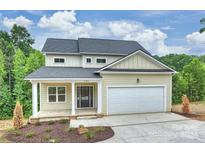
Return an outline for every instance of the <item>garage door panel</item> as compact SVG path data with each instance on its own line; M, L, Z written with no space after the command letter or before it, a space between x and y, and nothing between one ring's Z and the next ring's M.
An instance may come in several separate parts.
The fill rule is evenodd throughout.
M154 112L163 112L164 108L164 88L162 87L111 87L109 88L108 89L108 110L109 114L116 114L135 113Z

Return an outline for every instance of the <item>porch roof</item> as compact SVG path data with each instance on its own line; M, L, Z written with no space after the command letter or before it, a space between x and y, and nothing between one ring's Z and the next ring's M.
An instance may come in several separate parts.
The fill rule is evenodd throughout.
M36 71L32 73L25 77L26 80L41 78L43 79L44 78L101 78L99 74L94 72L96 72L96 71L100 69L96 68L91 68L73 67L57 67L43 66Z

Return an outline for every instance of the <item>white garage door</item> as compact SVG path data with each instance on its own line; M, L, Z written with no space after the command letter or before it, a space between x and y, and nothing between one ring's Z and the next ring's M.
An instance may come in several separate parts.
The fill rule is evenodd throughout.
M108 114L118 114L137 113L156 112L163 112L164 110L164 87L109 87L108 90Z

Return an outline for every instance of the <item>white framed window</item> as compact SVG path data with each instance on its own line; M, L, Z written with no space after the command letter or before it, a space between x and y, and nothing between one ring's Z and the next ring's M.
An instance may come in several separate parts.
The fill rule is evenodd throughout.
M66 87L64 86L48 86L47 92L48 96L47 98L49 103L65 103L66 101Z
M54 63L65 63L65 58L56 58L58 57L54 58Z
M86 63L92 63L92 58L90 57L86 57L85 59Z
M107 61L107 59L105 58L96 58L96 63L106 63Z

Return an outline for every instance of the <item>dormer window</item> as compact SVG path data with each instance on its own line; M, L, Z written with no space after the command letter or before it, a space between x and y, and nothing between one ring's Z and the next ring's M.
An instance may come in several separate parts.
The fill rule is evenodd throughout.
M96 63L106 63L106 58L97 58L96 61Z
M86 57L86 63L92 63L92 58L88 57Z
M54 63L64 63L65 61L65 59L63 58L54 58Z

